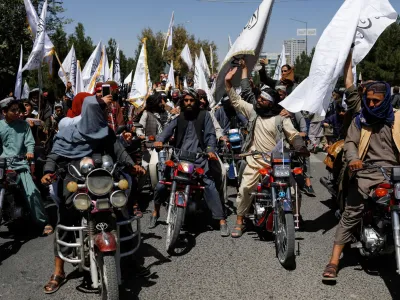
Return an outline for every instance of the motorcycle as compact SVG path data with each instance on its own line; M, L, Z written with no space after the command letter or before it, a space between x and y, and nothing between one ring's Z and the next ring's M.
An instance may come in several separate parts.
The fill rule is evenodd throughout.
M93 288L98 289L102 299L119 299L119 286L122 282L121 275L121 258L131 256L138 250L141 241L140 226L140 218L134 216L127 219L122 214L128 200L127 191L130 185L124 175L123 169L131 167L119 162L114 163L111 157L107 155L93 155L93 158L86 157L81 160L79 170L72 164L67 164L65 168L59 168L55 176L68 172L74 179L67 184L67 190L72 193L72 204L81 214L80 226L66 226L59 224L55 230L56 246L59 257L63 260L78 266L80 272L85 271L90 272ZM61 231L74 232L76 242L68 243L61 239ZM61 246L73 249L72 256L65 257L61 251ZM126 247L128 251L122 252L121 247L122 243ZM127 234L121 236L121 230Z
M23 161L25 156L15 156L7 158L1 157L0 160L0 224L4 224L11 228L17 229L20 228L27 228L25 227L30 221L30 210L24 194L22 192L24 188L22 184L17 170L14 170L9 167L14 163Z
M241 154L241 157L252 156L261 157L270 167L265 168L258 170L261 178L256 191L251 193L253 210L253 214L248 215L257 229L261 230L261 233L272 233L275 237L276 256L283 267L288 268L293 268L295 264L295 229L299 229L299 195L298 186L294 177L302 174L303 171L301 167L292 168L292 157L299 153L292 151L283 150L273 151L271 154L254 151L250 153ZM291 190L293 186L295 199L292 199ZM292 204L295 203L295 212Z
M170 187L170 195L168 203L167 224L166 249L168 253L173 254L176 247L181 229L184 224L186 216L196 211L201 204L204 187L202 180L205 171L201 168L196 168L194 164L197 158L209 155L206 153L195 153L182 150L174 149L173 153L176 161L170 159L165 162L165 167L162 178L159 182ZM164 146L164 148L174 148L170 146Z
M385 179L386 183L382 183L377 186L370 197L365 203L364 211L362 221L359 230L358 242L351 245L352 248L358 248L362 256L371 257L395 252L396 259L397 273L400 273L400 221L399 217L400 209L400 166L392 167L387 167L376 165L372 165L364 164L364 168L353 171L370 170L377 169L381 171ZM391 169L391 176L388 175L387 169Z

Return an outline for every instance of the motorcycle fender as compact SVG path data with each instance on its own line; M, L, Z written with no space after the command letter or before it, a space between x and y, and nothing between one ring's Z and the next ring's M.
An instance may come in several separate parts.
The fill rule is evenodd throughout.
M282 206L284 211L287 212L292 212L293 209L291 201L292 200L284 199L282 201Z
M187 203L185 195L183 192L176 192L175 195L175 205L179 207L186 207Z
M266 229L267 231L272 233L273 232L274 222L274 211L271 211L268 216L267 218L266 225Z
M103 232L96 234L94 238L94 243L100 252L111 252L116 251L117 247L117 243L116 238L112 233L106 232Z

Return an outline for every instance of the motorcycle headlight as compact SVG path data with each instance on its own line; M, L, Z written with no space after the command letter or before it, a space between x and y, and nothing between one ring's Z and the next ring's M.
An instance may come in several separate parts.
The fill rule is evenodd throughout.
M193 173L194 169L194 164L186 162L180 162L178 165L178 170L181 172L185 173L189 173L189 174Z
M95 168L93 159L89 157L85 157L81 159L80 164L80 170L81 174L85 175L92 171Z
M400 200L400 183L396 183L394 186L394 194L396 199Z
M87 176L86 183L87 189L88 187L89 192L97 196L102 196L107 194L113 189L114 183L112 175L107 171L103 169L97 169L90 172Z
M111 194L110 201L111 203L114 207L121 208L125 206L127 202L127 197L123 191L116 191Z
M274 176L278 178L281 178L290 177L291 168L290 165L275 165L273 168L274 172Z
M103 155L102 158L102 168L110 172L112 171L114 166L113 161L111 157L112 156L107 155Z
M90 206L91 201L90 196L84 193L80 193L74 196L73 203L76 209L83 211L87 210Z

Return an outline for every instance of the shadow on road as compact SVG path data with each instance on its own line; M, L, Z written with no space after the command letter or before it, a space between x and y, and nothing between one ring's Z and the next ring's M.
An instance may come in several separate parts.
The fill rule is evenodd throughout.
M36 235L15 235L8 232L0 232L0 238L5 239L12 239L11 241L7 241L1 244L0 245L0 264L7 259L13 255L17 254L23 244L36 237L38 236Z
M300 231L305 232L317 232L321 230L323 231L323 235L329 231L333 228L338 224L338 220L336 216L335 215L335 210L331 205L332 200L328 199L330 200L321 201L321 203L328 207L330 209L321 215L317 218L313 220L304 220L304 224L302 230Z

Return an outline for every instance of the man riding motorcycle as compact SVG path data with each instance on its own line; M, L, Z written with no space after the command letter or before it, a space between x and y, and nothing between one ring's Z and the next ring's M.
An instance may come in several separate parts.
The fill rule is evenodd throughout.
M192 88L188 88L183 91L183 97L180 103L181 107L181 112L179 116L170 122L160 135L157 136L154 146L160 148L172 137L175 130L174 140L178 149L195 153L204 152L208 152L208 158L213 161L218 159L215 153L216 147L216 138L215 129L209 112L204 110L200 110L199 94ZM221 235L228 236L229 232L224 211L216 185L209 166L209 162L205 158L200 158L195 162L196 167L202 167L205 171L205 175L203 181L205 186L204 193L204 198L211 212L214 219L219 220ZM155 187L154 199L155 205L150 222L149 228L156 227L161 205L166 199L168 195L168 191L166 186L160 183Z
M360 114L354 118L348 130L344 148L344 154L350 170L353 171L363 168L364 163L385 166L396 166L400 164L400 159L399 155L400 147L400 127L398 124L400 117L399 111L395 115L390 99L390 84L383 82L373 82L366 85L365 91L362 98L362 108ZM352 232L360 222L362 218L364 207L364 203L369 197L372 190L378 185L386 181L378 169L357 171L351 179L348 188L346 206L338 227L336 233L332 255L329 263L326 267L323 274L323 280L336 280L338 270L339 260L345 245L353 240Z
M225 78L225 87L234 108L249 119L248 130L249 133L241 151L244 152L256 150L262 152L270 152L276 145L278 136L284 134L296 150L306 152L304 141L292 124L290 118L281 118L279 115L282 109L278 104L280 101L279 95L277 91L266 86L262 87L259 95L256 95L257 102L253 105L241 99L232 86L231 81L238 68L234 68L228 72ZM251 205L251 198L250 194L255 188L258 183L259 175L258 170L269 166L263 159L247 156L247 165L244 170L242 180L237 198L237 219L235 228L232 231L232 237L241 237L245 228L244 219ZM239 63L243 69L247 70L245 62L242 58ZM277 123L278 123L283 132L278 129Z

